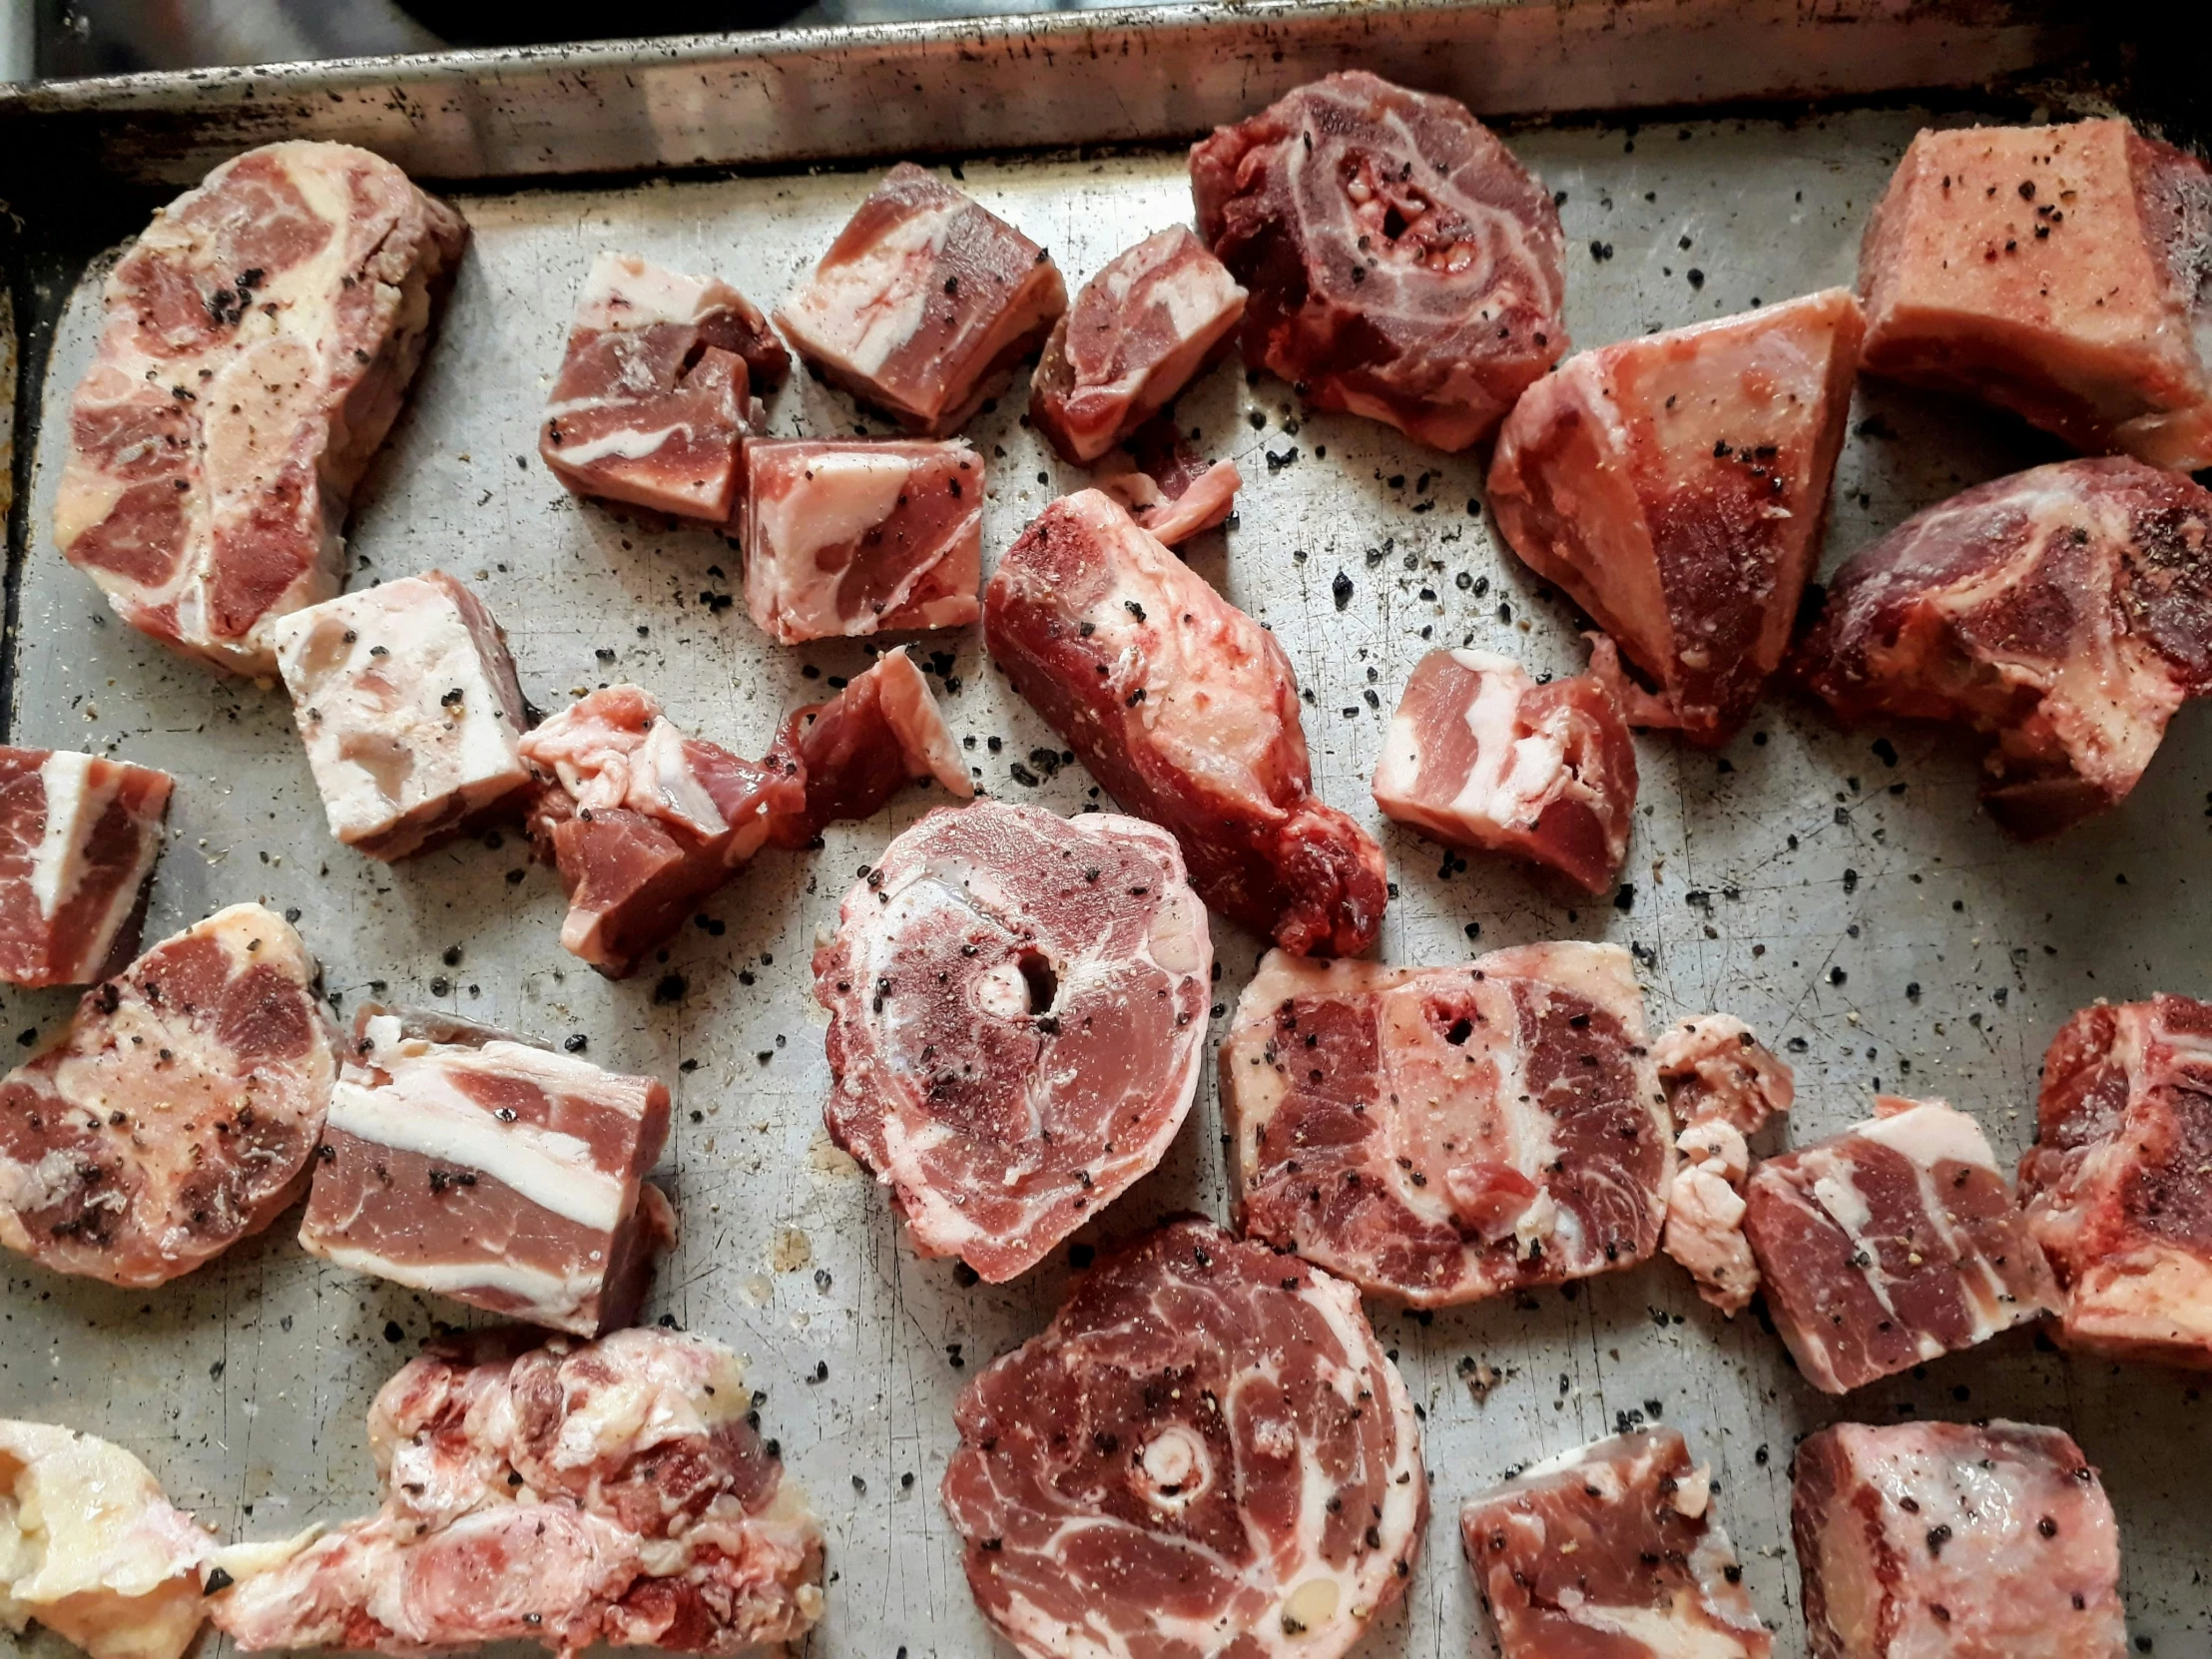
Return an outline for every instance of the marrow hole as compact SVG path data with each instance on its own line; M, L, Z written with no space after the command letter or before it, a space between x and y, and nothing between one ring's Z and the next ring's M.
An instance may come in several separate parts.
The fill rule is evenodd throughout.
M1444 1034L1446 1041L1455 1046L1463 1046L1471 1035L1473 1027L1471 1019L1463 1016L1453 1022Z
M1409 223L1394 204L1385 211L1382 227L1383 235L1393 243L1401 238L1409 228Z
M1017 965L1028 991L1028 1013L1033 1016L1046 1014L1053 1006L1059 987L1058 979L1052 964L1040 951L1028 950L1019 955Z

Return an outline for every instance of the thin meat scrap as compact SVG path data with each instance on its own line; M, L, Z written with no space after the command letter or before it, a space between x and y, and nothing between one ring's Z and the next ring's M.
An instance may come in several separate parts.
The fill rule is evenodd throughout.
M1806 684L1847 724L1885 717L1957 721L1996 739L1987 760L1982 802L2005 829L2027 837L2052 833L2126 799L2155 754L2168 721L2183 702L2212 690L2212 493L2177 473L2118 457L2053 463L1983 484L1914 517L1849 560L1830 582L1825 611L1800 648L1798 669Z
M1653 1059L1676 1126L1679 1161L1669 1191L1663 1252L1692 1274L1702 1299L1731 1318L1749 1304L1761 1280L1743 1225L1749 1209L1744 1196L1751 1160L1746 1138L1789 1109L1794 1099L1794 1072L1759 1042L1750 1027L1730 1015L1710 1014L1679 1022L1653 1045Z
M992 658L1121 805L1175 833L1206 903L1296 951L1358 955L1378 936L1386 893L1382 852L1363 829L1314 797L1293 672L1275 637L1225 600L1100 491L1086 490L1049 505L1005 554L985 593L985 636Z
M1242 995L1218 1062L1242 1232L1347 1277L1366 1290L1430 1308L1631 1267L1657 1248L1673 1161L1664 1105L1645 1045L1641 997L1623 948L1567 941L1492 952L1463 967L1391 968L1366 962L1315 963L1273 951Z
M330 143L285 142L251 151L217 168L203 184L163 209L109 277L98 355L74 394L68 456L55 500L55 541L134 628L230 672L263 677L275 673L268 623L338 592L348 499L399 410L468 233L455 211L416 189L396 167L363 150Z
M964 1567L977 1607L1027 1659L1082 1659L1109 1653L1190 1655L1192 1659L1340 1659L1405 1591L1428 1510L1418 1425L1403 1382L1377 1342L1352 1287L1193 1217L1174 1221L1102 1260L1078 1281L1046 1332L986 1369L961 1395L955 1414L961 1442L945 1468L942 1499L965 1544Z
M1200 232L1249 294L1241 333L1245 360L1298 385L1310 403L1380 419L1440 450L1463 450L1490 434L1514 401L1569 348L1562 315L1564 239L1552 197L1460 103L1355 71L1335 74L1290 93L1266 110L1193 146L1190 165Z
M1126 448L1111 451L1101 459L1093 473L1093 485L1122 504L1140 526L1164 545L1174 547L1207 530L1223 525L1232 515L1244 479L1234 460L1207 462L1164 413L1149 420L1128 439Z
M1757 1260L1772 1319L1809 1382L1829 1393L1842 1393L2032 1322L2057 1305L2050 1272L1974 1119L1943 1104L1880 1097L1875 1119L1833 1139L1764 1160L1750 1178L1745 1229Z
M830 822L868 820L909 783L934 780L957 799L971 798L975 790L926 680L902 647L885 654L827 703L803 707L788 718L767 764L803 784L804 805L776 805L770 833L779 847L808 848Z
M729 1657L802 1638L822 1615L823 1538L802 1492L785 1480L774 1442L761 1439L742 1362L721 1343L668 1330L629 1330L589 1343L558 1337L531 1349L527 1333L486 1332L441 1343L399 1371L374 1397L367 1426L384 1498L378 1512L230 1565L235 1583L210 1599L212 1621L244 1651L319 1647L415 1656L516 1639L572 1656L596 1642Z
M1197 1086L1210 991L1211 935L1173 838L1157 827L1109 813L1064 820L1042 809L985 802L932 812L898 836L843 900L837 934L815 953L816 995L831 1016L826 1045L835 1086L824 1113L830 1136L889 1186L918 1253L957 1257L992 1284L1015 1278L1157 1164L1185 1117Z
M1774 1642L1752 1604L1731 1542L1714 1513L1709 1469L1692 1463L1683 1435L1672 1428L1618 1434L1535 1465L1466 1504L1459 1515L1462 1546L1496 1632L1501 1659L1770 1659Z
M2091 452L2124 452L2181 472L2212 466L2212 290L2204 283L2205 245L2212 232L2212 174L2198 158L2140 134L2124 119L2106 119L2051 126L1922 131L1910 148L1866 229L1859 279L1869 314L1866 367L1915 383L1981 396Z
M923 436L947 436L968 421L1001 375L1040 343L1067 306L1064 282L1043 248L919 166L901 162L862 204L797 294L775 313L777 321L815 371Z
M319 970L288 923L256 904L229 907L154 947L84 996L66 1033L0 1081L0 1243L54 1271L149 1288L188 1273L273 1221L303 1192L335 1078L334 1036L315 994Z
M1792 1517L1810 1659L2120 1659L2127 1650L2117 1531L2111 1503L2079 1447L2060 1429L1994 1419L1984 1423L1837 1424L1807 1437L1796 1453Z
M0 746L0 981L33 987L86 983L122 966L136 946L149 882L159 853L174 780L164 772L86 754Z
M1859 304L1847 290L1832 289L1755 311L1579 353L1527 392L1502 426L1489 477L1489 496L1507 543L1537 573L1564 589L1658 688L1656 697L1625 688L1631 724L1678 728L1693 742L1717 748L1736 734L1785 656L1802 594L1818 559L1864 326Z

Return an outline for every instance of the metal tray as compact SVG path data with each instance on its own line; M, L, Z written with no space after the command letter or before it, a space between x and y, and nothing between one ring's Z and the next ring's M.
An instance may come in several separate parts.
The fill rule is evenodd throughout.
M49 88L0 98L13 304L23 331L3 709L14 741L114 750L181 775L148 937L243 898L297 912L336 1001L422 1000L547 1038L584 1032L595 1060L668 1077L679 1102L666 1176L685 1225L650 1312L738 1347L830 1537L829 1614L807 1651L878 1659L991 1653L935 1497L956 1392L980 1365L1041 1329L1068 1283L1067 1255L1002 1290L911 1255L881 1197L822 1133L826 1072L807 962L853 871L938 797L917 790L808 857L767 853L636 979L607 984L558 950L559 891L513 833L385 868L328 839L280 693L188 666L121 628L46 530L69 394L92 348L100 276L148 206L238 147L293 133L368 142L447 191L476 233L439 338L351 527L356 580L445 566L473 583L507 626L526 689L544 706L619 676L659 689L681 722L754 754L784 711L865 661L858 646L780 649L730 607L738 557L721 538L576 504L533 458L533 433L581 274L604 244L724 276L773 303L830 241L868 179L811 164L919 153L958 163L968 191L1048 245L1073 281L1140 235L1189 215L1180 141L1330 67L1357 62L1467 97L1557 193L1570 238L1569 325L1587 345L1851 279L1865 212L1921 124L2067 108L2089 49L2071 27L2016 5L1635 3L1235 6L181 76ZM1972 749L1940 731L1844 734L1778 696L1721 758L1648 737L1629 892L1593 904L1501 860L1447 875L1435 846L1382 830L1397 890L1382 948L1406 963L1554 936L1617 938L1637 951L1655 1025L1718 1006L1750 1018L1800 1069L1799 1141L1863 1116L1873 1088L1945 1096L1976 1113L2007 1158L2028 1139L2039 1053L2062 1016L2093 998L2207 988L2212 889L2202 871L2212 722L2185 710L2131 804L2043 848L2013 845L1974 808ZM1808 1388L1756 1316L1724 1323L1665 1264L1443 1314L1371 1309L1425 1414L1436 1510L1410 1595L1361 1652L1420 1659L1487 1651L1452 1527L1458 1502L1514 1465L1647 1418L1678 1424L1713 1468L1754 1596L1789 1655L1803 1651L1786 1517L1793 1442L1833 1417L2009 1415L2067 1425L2103 1468L2122 1520L2132 1629L2162 1654L2212 1654L2212 1522L2198 1385L2175 1374L2068 1358L2023 1333L1833 1403ZM278 1227L160 1293L119 1293L0 1260L0 1412L59 1420L123 1441L224 1534L269 1536L366 1509L373 1486L361 1418L372 1389L457 1308L316 1264ZM1193 563L1278 633L1303 678L1320 792L1380 830L1365 786L1400 683L1429 638L1509 649L1544 670L1579 664L1575 614L1505 554L1478 508L1480 469L1361 420L1302 412L1288 387L1222 368L1181 405L1249 479L1237 526L1192 548ZM2035 438L1977 411L1868 383L1841 469L1830 562L1921 505L2045 453ZM1074 812L1096 793L986 661L973 629L919 646L985 789ZM1227 1214L1212 1080L1167 1161L1080 1237L1079 1249L1185 1207ZM1051 460L1006 397L972 429L992 468L985 542L993 554L1075 473ZM851 430L851 406L801 376L774 405L778 432ZM67 995L0 994L0 1040L52 1031ZM1223 924L1216 1031L1258 954L1254 938ZM1463 1380L1471 1361L1500 1374L1483 1399Z

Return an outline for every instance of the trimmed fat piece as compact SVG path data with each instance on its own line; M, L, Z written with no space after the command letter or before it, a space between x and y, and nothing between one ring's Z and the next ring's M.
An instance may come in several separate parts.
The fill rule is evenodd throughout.
M847 224L807 282L775 315L803 358L829 380L923 436L946 436L965 424L1003 372L1040 343L1067 306L1064 282L1045 250L967 197L919 167L902 162L888 173Z
M394 861L518 812L532 779L517 750L530 721L503 632L471 590L447 574L436 572L389 582L290 614L270 631L332 834L367 855Z
M1146 422L1128 441L1127 449L1109 452L1093 471L1094 486L1122 504L1140 526L1164 545L1174 547L1196 535L1225 523L1233 512L1244 479L1234 461L1206 462L1164 413Z
M596 258L578 305L539 440L539 454L565 486L576 493L718 523L730 518L742 487L741 443L752 424L754 378L771 385L787 371L788 355L757 308L728 283L671 273L636 256L608 251Z
M957 799L970 799L975 789L920 669L901 647L887 653L827 703L803 707L788 719L767 764L804 783L804 807L777 805L770 832L777 845L794 849L807 848L830 823L868 820L909 783L933 779Z
M2212 1189L2205 1177L2212 1154L2212 1003L2162 994L2145 1002L2093 1006L2074 1015L2051 1042L2043 1064L2036 1145L2022 1158L2019 1179L2028 1225L2052 1266L2060 1289L2060 1341L2075 1349L2198 1369L2212 1368Z
M656 1250L674 1242L671 1214L665 1197L642 1180L663 1150L669 1125L669 1090L655 1078L614 1075L581 1059L464 1022L386 1011L370 1003L356 1016L355 1035L336 1083L299 1235L304 1250L343 1267L548 1328L588 1337L633 1322L644 1298Z
M560 1337L529 1349L530 1334L492 1331L441 1343L394 1375L370 1405L369 1440L385 1495L377 1513L232 1568L237 1584L210 1601L213 1622L245 1651L312 1647L413 1655L520 1639L571 1655L595 1643L727 1656L800 1639L822 1615L822 1537L806 1502L747 1416L753 1402L739 1357L717 1342L663 1330L633 1328L590 1343Z
M746 552L745 589L748 609L757 626L785 644L894 630L963 627L979 616L981 517L985 483L984 462L965 441L911 442L872 440L751 439L744 445L748 482L741 537Z
M1540 1463L1465 1505L1460 1512L1461 1544L1495 1628L1500 1659L1767 1659L1774 1644L1742 1584L1737 1555L1713 1511L1708 1467L1692 1464L1683 1436L1671 1428L1617 1435Z
M2028 838L2053 833L2126 798L2154 757L2168 721L2183 702L2212 690L2212 494L2180 474L2120 457L2054 463L1980 485L1912 518L1849 560L1829 583L1825 610L1798 652L1801 679L1847 724L1885 717L1957 721L1996 739L1985 763L1982 801L2003 828Z
M1829 1140L1762 1161L1750 1178L1744 1227L1756 1257L1772 1319L1808 1381L1828 1393L1842 1393L1987 1340L2056 1308L2052 1277L1975 1120L1941 1102L1877 1097L1875 1119Z
M1064 459L1076 464L1093 463L1171 401L1228 345L1231 332L1243 315L1247 293L1190 230L1179 226L1157 233L1116 257L1082 288L1049 337L1031 383L1030 417Z
M1243 1233L1300 1255L1370 1291L1430 1308L1634 1266L1658 1246L1672 1159L1663 1103L1645 1046L1641 994L1620 946L1564 942L1495 951L1464 967L1392 968L1357 961L1318 963L1271 951L1241 997L1218 1061Z
M109 277L98 356L74 394L68 457L55 502L55 540L132 627L229 672L266 677L276 671L267 629L272 619L336 594L343 574L342 528L350 495L398 412L468 235L461 218L374 154L341 144L286 142L256 149L217 168L203 184L163 209Z
M1652 1045L1653 1060L1677 1130L1678 1164L1669 1191L1663 1251L1693 1275L1702 1299L1731 1318L1749 1304L1760 1282L1757 1264L1742 1227L1748 1209L1743 1193L1751 1163L1746 1137L1759 1131L1770 1118L1787 1112L1794 1100L1794 1072L1759 1042L1750 1027L1730 1015L1710 1014L1679 1022Z
M942 1499L965 1543L964 1566L978 1609L1028 1659L1084 1659L1107 1653L1190 1655L1190 1659L1340 1659L1402 1593L1418 1551L1428 1503L1417 1423L1403 1382L1377 1343L1353 1287L1196 1218L1179 1219L1102 1260L1078 1280L1046 1332L992 1365L963 1391L955 1415L962 1442L946 1467Z
M1832 289L1751 312L1579 353L1527 392L1503 424L1489 475L1489 496L1505 538L1524 563L1565 590L1659 689L1655 697L1622 687L1632 725L1679 728L1691 742L1718 748L1736 734L1785 656L1802 593L1818 559L1864 329L1859 304L1847 290Z
M160 771L84 754L0 746L0 981L33 987L86 983L122 966L136 947L149 883L159 853L174 780Z
M985 593L985 636L991 654L1021 692L1122 806L1175 833L1200 894L1209 905L1297 952L1357 954L1373 946L1387 893L1382 851L1365 830L1314 796L1295 678L1276 638L1230 604L1101 491L1086 490L1049 505L1005 554Z
M1416 666L1399 700L1374 780L1373 794L1383 814L1447 844L1505 852L1559 870L1594 894L1608 889L1625 859L1638 783L1634 746L1609 682L1595 674L1536 683L1517 662L1472 649L1429 652Z
M317 967L288 923L256 904L227 908L156 946L86 994L65 1034L0 1082L0 1242L54 1271L149 1288L186 1274L276 1219L304 1190L336 1073L333 1035L316 997Z
M1811 1659L2119 1659L2127 1651L2117 1530L2110 1502L2078 1445L2059 1429L1994 1419L1978 1426L1932 1421L1875 1426L1844 1422L1811 1435L1796 1452L1792 1515Z
M1866 368L1915 383L1983 397L2093 453L2125 452L2184 473L2212 465L2212 298L2203 280L2203 245L2212 228L2212 172L2197 158L2137 133L2126 120L2105 119L2053 126L1924 131L1914 140L1869 224L1860 255L1860 285L1869 313Z
M1201 235L1249 293L1242 330L1244 360L1299 385L1310 404L1380 419L1440 450L1462 450L1487 437L1514 402L1569 346L1562 315L1564 239L1550 194L1460 102L1407 90L1365 72L1345 72L1294 90L1267 110L1192 147L1190 167Z
M986 1282L1014 1279L1157 1164L1188 1112L1199 1076L1213 956L1206 917L1172 837L1153 825L1107 813L1066 820L1040 809L982 801L960 809L938 809L892 840L872 871L844 897L836 936L816 951L816 995L830 1014L827 1048L835 1086L824 1114L830 1136L888 1185L920 1255L960 1257Z

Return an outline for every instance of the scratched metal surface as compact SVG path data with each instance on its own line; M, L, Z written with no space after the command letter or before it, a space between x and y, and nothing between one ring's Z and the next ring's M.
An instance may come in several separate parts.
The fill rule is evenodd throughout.
M1445 874L1437 848L1379 823L1364 788L1399 685L1430 639L1508 650L1544 671L1580 665L1575 615L1521 572L1477 512L1477 465L1422 453L1381 426L1300 411L1289 388L1225 366L1183 399L1182 417L1247 474L1238 525L1193 547L1193 564L1278 632L1303 680L1319 791L1381 832L1397 886L1382 949L1392 962L1453 961L1490 946L1562 936L1615 938L1636 949L1654 1026L1715 1006L1745 1015L1798 1065L1800 1141L1863 1116L1875 1087L1945 1096L1976 1113L2005 1158L2027 1139L2038 1054L2064 1014L2093 997L2207 989L2205 846L2212 722L2187 709L2129 807L2042 849L2009 844L1974 807L1971 749L1937 732L1842 733L1778 698L1722 758L1647 736L1628 896L1592 903L1504 861ZM13 715L16 741L111 750L181 776L149 937L238 899L296 910L335 998L426 1001L544 1038L583 1032L599 1062L667 1077L680 1108L663 1173L685 1224L650 1310L744 1352L793 1475L811 1491L830 1539L829 1612L810 1654L947 1659L990 1652L934 1495L961 1383L1045 1323L1067 1283L1066 1254L1011 1288L979 1287L910 1254L879 1195L822 1135L826 1069L806 963L853 872L940 795L916 791L810 856L767 852L636 979L607 984L558 950L559 891L513 834L385 868L328 840L281 694L184 666L120 626L46 538L65 403L92 343L99 267L68 297L39 412ZM730 605L738 559L720 539L575 503L534 460L532 436L576 285L602 245L717 274L773 303L826 245L867 183L832 174L456 197L476 236L414 399L362 494L351 538L357 583L442 566L472 582L506 626L525 688L544 707L621 676L658 689L679 721L747 754L764 749L781 713L864 662L859 647L777 648ZM1810 1390L1758 1320L1720 1321L1664 1261L1571 1288L1425 1317L1372 1309L1425 1415L1435 1512L1407 1601L1366 1639L1366 1659L1488 1653L1452 1527L1458 1502L1511 1467L1650 1415L1680 1426L1713 1468L1754 1596L1789 1655L1803 1652L1786 1518L1792 1442L1831 1418L2005 1414L2067 1425L2102 1466L2122 1519L2132 1628L2164 1654L2212 1654L2202 1419L2195 1388L2177 1375L2068 1359L2020 1334L1835 1404ZM320 1266L295 1248L288 1222L159 1293L120 1293L0 1261L0 1411L67 1422L125 1442L224 1535L272 1536L366 1509L372 1484L361 1419L372 1389L457 1308ZM1896 109L1813 118L1531 129L1512 144L1564 200L1572 335L1587 345L1851 279L1863 215L1923 116ZM1967 410L1869 386L1843 461L1830 563L1919 506L2039 454L2031 440ZM1190 206L1177 154L967 164L966 189L1048 245L1073 281ZM1076 812L1095 792L987 665L973 629L920 645L983 789ZM1168 1159L1078 1239L1114 1238L1182 1208L1227 1215L1212 1078ZM1049 458L1007 399L972 428L991 468L987 558L1075 474ZM778 432L852 430L851 406L802 376L773 405ZM67 997L5 992L0 1032L28 1043L64 1018ZM1224 923L1216 1025L1253 967L1256 941ZM1501 1374L1484 1400L1461 1378L1469 1359Z

